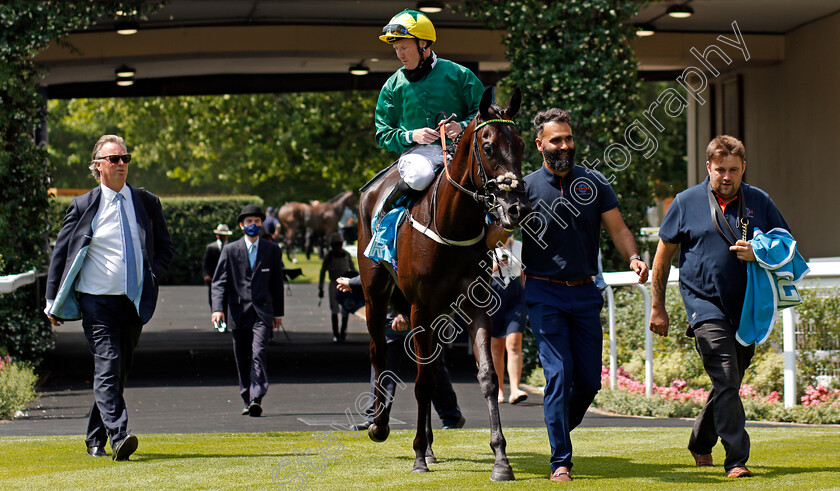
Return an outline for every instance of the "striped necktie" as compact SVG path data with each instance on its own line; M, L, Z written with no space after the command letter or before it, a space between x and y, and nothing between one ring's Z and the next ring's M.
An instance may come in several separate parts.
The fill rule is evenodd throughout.
M116 198L118 207L120 214L120 226L122 242L123 255L123 259L125 263L125 292L129 299L133 301L136 297L138 293L138 281L136 264L136 260L130 225L127 216L123 202L124 198L123 194L117 193Z

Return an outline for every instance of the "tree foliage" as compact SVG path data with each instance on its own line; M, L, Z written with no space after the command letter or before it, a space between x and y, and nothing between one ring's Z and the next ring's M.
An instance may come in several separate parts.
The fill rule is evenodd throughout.
M357 189L392 158L374 144L373 116L377 94L372 92L331 92L327 93L303 93L70 100L50 102L50 159L58 170L54 185L61 187L84 187L90 184L87 163L92 142L103 132L114 132L126 138L134 157L129 179L158 193L201 194L216 193L259 194L271 205L293 200L327 199L341 191Z
M649 183L650 161L631 148L629 161L623 160L621 152L613 152L611 161L605 158L605 151L613 144L627 145L624 134L640 113L640 83L637 76L637 62L631 42L634 35L632 26L623 24L635 15L645 1L589 0L565 0L561 2L546 2L539 0L514 0L503 2L488 0L465 0L463 8L467 14L482 21L488 28L505 30L504 42L511 71L505 83L519 86L523 92L523 106L518 118L526 141L534 141L530 123L536 113L549 107L560 107L571 112L578 164L590 166L615 179L612 184L621 202L621 211L630 230L636 232L644 223L645 209L653 202ZM604 248L605 269L626 268L626 261L619 257L614 247ZM527 145L524 168L535 170L542 160L533 145Z
M103 16L114 16L117 10L138 10L138 16L158 7L159 3L137 0L84 2L7 0L0 4L0 182L5 183L0 189L0 255L3 259L1 274L19 273L43 265L47 251L46 229L49 204L46 150L36 145L35 134L42 122L44 105L37 88L40 74L33 59L38 51L73 30L85 28ZM43 320L32 294L0 295L0 346L6 345L11 354L33 358L49 346L49 332L44 333Z

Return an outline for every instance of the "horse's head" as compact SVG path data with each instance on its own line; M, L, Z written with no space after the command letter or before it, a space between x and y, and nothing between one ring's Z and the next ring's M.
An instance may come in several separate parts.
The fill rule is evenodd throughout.
M491 104L492 96L492 88L487 88L483 94L478 115L473 120L464 135L472 140L471 156L478 164L473 167L473 182L481 184L478 191L487 210L503 228L512 229L518 226L520 220L530 212L530 204L525 191L525 184L522 178L521 166L524 143L516 130L512 120L519 110L521 101L521 91L517 86L507 106L503 109Z

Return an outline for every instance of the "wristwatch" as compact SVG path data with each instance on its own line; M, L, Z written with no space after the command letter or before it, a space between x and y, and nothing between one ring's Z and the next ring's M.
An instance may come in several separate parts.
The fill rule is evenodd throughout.
M631 265L634 260L639 260L643 262L645 262L644 261L640 255L634 255L629 258L629 262Z

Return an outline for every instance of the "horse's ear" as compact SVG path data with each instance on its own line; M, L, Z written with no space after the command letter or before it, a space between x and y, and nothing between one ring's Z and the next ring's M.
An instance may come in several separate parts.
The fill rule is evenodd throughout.
M517 85L514 90L513 94L505 110L505 113L508 119L513 119L519 111L521 104L522 97L520 88Z
M488 109L492 106L494 88L490 86L485 89L480 102L479 110L479 114L482 120L486 121L492 119Z

